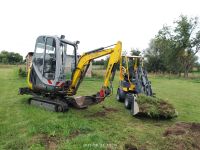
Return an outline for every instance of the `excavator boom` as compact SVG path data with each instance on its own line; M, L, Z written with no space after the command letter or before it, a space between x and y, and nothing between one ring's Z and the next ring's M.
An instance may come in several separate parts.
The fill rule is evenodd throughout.
M116 70L116 65L119 61L121 56L122 47L122 43L120 41L116 44L115 43L114 48L104 48L104 47L88 52L84 53L80 58L76 68L73 74L72 79L71 85L67 91L67 95L75 95L78 88L80 84L86 73L91 61L97 58L105 56L110 54L110 55L104 79L103 87L107 88L108 86L109 88L109 81L113 80L114 74Z
M104 78L104 82L102 87L99 92L91 96L79 96L74 98L73 105L74 105L79 108L83 108L94 103L98 103L104 100L106 96L110 95L111 93L112 80L113 81L116 70L117 64L119 61L121 57L122 48L122 44L120 41L115 44L113 48L100 48L83 54L79 60L76 70L74 72L71 84L68 90L67 91L67 95L75 95L78 88L82 80L86 73L91 61L95 59L103 56L110 55L106 71Z

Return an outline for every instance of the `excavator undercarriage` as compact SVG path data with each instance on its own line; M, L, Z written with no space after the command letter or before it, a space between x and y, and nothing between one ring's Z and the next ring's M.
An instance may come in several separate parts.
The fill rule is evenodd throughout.
M68 111L69 107L74 107L79 109L83 109L88 107L89 105L96 104L102 101L100 99L97 95L85 96L77 96L73 97L61 95L62 94L57 95L55 92L53 96L47 95L42 95L38 93L35 93L26 87L24 88L20 88L19 90L19 94L21 95L25 94L32 95L32 97L28 99L28 104L38 106L46 109L51 111L60 112L64 112Z

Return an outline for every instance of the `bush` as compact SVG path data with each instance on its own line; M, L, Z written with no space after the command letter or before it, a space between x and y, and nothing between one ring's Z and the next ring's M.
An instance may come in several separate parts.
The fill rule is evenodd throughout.
M20 67L18 71L18 75L21 77L26 77L27 75L26 70L25 72L25 68L24 70Z
M104 75L99 72L92 71L92 77L94 78L103 79L104 77Z

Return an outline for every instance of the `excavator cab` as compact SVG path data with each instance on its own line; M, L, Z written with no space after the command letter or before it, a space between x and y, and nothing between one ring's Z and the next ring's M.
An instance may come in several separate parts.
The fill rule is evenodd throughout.
M40 91L45 91L54 92L59 90L62 89L66 80L66 62L71 62L70 66L73 66L70 68L75 68L77 61L76 50L77 52L78 44L80 42L71 42L64 39L64 36L59 37L55 36L39 36L36 41L35 49L32 62L32 68L30 68L30 77L28 80L29 87L33 90ZM70 55L72 60L70 61L66 60L69 52Z

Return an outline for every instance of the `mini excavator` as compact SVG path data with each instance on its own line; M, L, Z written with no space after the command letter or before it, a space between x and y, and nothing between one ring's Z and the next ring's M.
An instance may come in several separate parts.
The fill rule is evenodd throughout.
M124 102L125 108L130 109L131 109L131 111L132 115L136 115L139 111L139 107L136 101L138 93L139 94L144 94L148 96L153 96L151 85L151 83L148 79L147 75L147 71L145 69L143 65L143 57L141 56L121 56L120 63L120 75L119 80L120 78L119 86L117 90L117 94L116 97L117 101Z
M27 78L28 87L19 88L19 94L23 95L24 94L33 95L29 100L30 104L42 107L53 111L60 112L64 112L68 110L69 106L73 106L77 108L85 108L92 104L99 103L112 93L112 84L117 66L117 64L121 58L122 44L120 41L113 45L96 49L85 53L78 58L77 52L79 41L74 41L74 42L66 40L64 35L61 35L61 37L53 36L39 36L36 41L34 55L33 55L31 67L29 68ZM95 59L106 55L110 55L106 71L104 78L104 82L99 92L93 95L89 96L84 96L74 97L90 65L91 61ZM66 62L69 62L69 59L71 59L71 72L70 77L66 69Z

